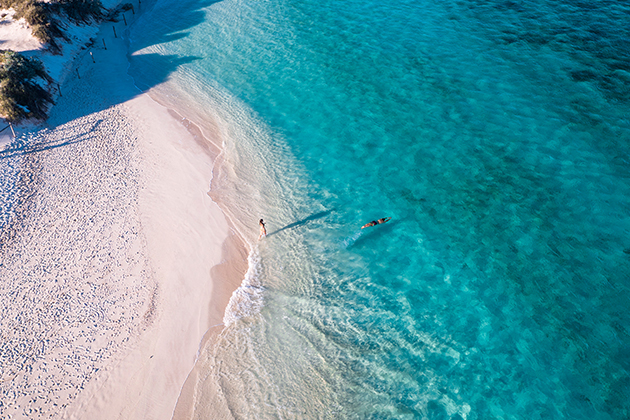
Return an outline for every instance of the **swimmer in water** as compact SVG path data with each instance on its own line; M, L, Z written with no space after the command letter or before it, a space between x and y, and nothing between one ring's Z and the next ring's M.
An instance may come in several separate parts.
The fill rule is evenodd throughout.
M391 217L386 217L388 218L383 218L379 219L376 221L372 221L364 225L361 229L362 229L380 224L385 223L390 220L391 220Z

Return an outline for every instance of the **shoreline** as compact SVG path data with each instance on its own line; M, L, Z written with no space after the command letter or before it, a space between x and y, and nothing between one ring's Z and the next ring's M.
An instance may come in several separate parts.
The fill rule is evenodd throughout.
M99 315L92 319L90 315L70 326L55 321L46 310L38 314L45 334L58 329L65 340L64 360L59 359L54 342L37 354L40 364L28 366L29 372L10 385L25 392L14 401L6 401L0 414L24 415L57 418L170 418L208 332L222 324L223 315L233 291L240 285L247 267L247 244L208 193L215 158L220 151L215 143L204 137L200 129L176 111L160 105L148 92L140 93L127 73L127 40L104 35L110 23L101 24L99 36L107 39L108 51L96 50L97 63L85 63L87 54L80 55L68 66L82 67L81 79L68 74L63 78L62 93L49 115L50 129L23 129L21 134L35 136L41 146L25 152L42 164L35 208L24 221L30 229L18 234L22 247L35 246L33 265L51 266L41 280L46 286L51 276L65 283L60 287L32 291L35 299L50 298L52 308L61 295L97 284L102 290L101 300L82 302L78 295L75 304L92 305ZM49 264L48 248L60 248L60 254L76 254L77 265L69 261L59 266ZM85 322L94 322L93 331L82 330L81 357L76 355L76 334ZM76 373L70 372L59 362L77 357ZM58 392L43 385L55 379L65 391ZM66 252L67 244L49 242L61 238L74 245ZM41 229L52 229L52 234L36 238ZM32 336L28 345L35 347L42 343ZM67 307L64 318L72 318L73 307ZM63 221L75 213L78 223ZM83 155L89 148L96 163ZM119 239L131 237L122 247ZM77 185L68 189L66 179ZM86 234L76 239L77 230ZM15 266L23 262L16 255ZM110 207L117 201L121 209ZM11 270L5 263L0 270ZM33 380L36 373L43 382Z

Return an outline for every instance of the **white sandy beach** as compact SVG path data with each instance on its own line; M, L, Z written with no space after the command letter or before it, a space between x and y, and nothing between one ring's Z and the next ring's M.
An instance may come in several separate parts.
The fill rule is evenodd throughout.
M194 364L201 341L210 327L220 325L231 293L238 286L246 267L244 244L208 194L216 146L205 145L187 121L136 90L127 72L124 41L109 35L111 23L103 27L108 49L93 49L96 65L86 53L75 62L82 78L67 76L48 123L50 128L21 133L29 138L27 144L10 143L0 150L0 161L19 173L24 186L19 196L23 200L14 229L2 231L0 250L0 335L0 418L139 419L170 419L183 385Z

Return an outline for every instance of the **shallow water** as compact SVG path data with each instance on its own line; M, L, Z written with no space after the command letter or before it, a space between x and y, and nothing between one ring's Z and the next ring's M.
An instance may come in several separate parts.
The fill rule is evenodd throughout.
M158 92L223 146L212 183L213 195L251 245L250 270L227 310L220 339L201 353L202 375L194 407L199 418L211 416L211 405L223 398L236 418L393 418L468 419L509 418L626 419L630 414L629 338L630 219L629 112L630 72L628 6L615 2L447 2L300 1L225 1L209 4L186 1L159 0L131 29L131 73L140 87L153 86L167 71L157 63L180 64ZM387 224L361 230L363 223L386 215L394 218ZM256 242L259 217L266 219L269 237Z

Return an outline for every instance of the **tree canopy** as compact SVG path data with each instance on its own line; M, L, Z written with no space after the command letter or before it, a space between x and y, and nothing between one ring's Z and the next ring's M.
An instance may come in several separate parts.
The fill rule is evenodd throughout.
M24 18L31 28L32 34L43 43L47 44L53 52L58 52L60 49L57 39L67 39L63 31L63 23L61 18L67 17L67 19L76 23L87 23L92 19L100 20L103 16L103 7L100 0L54 0L48 1L26 0L0 0L0 8L12 8L16 11L15 18Z
M0 51L0 114L9 121L16 122L26 118L45 119L48 105L54 103L51 94L38 83L38 79L42 81L50 83L52 80L45 70L41 61L36 58L29 58L12 51Z

